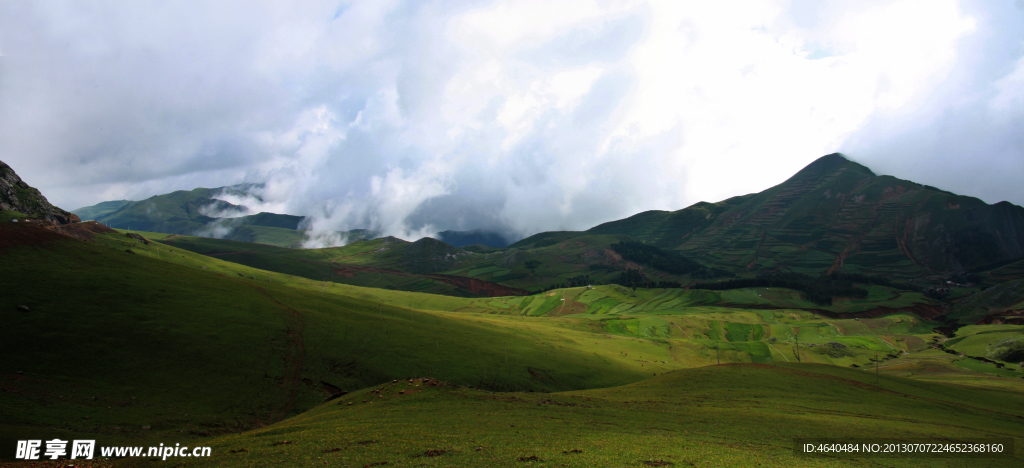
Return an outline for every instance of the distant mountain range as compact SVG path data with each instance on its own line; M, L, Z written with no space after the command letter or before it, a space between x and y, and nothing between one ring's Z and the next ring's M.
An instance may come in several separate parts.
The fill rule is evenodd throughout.
M649 211L579 232L542 232L509 245L499 234L486 231L443 231L436 237L455 247L475 245L479 248L539 248L586 236L603 235L625 236L679 254L709 267L754 273L781 271L816 274L836 272L882 274L904 277L953 274L984 270L1024 258L1024 208L1005 202L990 205L980 200L889 176L878 176L869 169L837 153L821 157L784 182L762 192L732 198L715 203L701 202L677 211ZM304 236L299 230L303 217L282 214L264 213L217 219L203 213L248 213L248 209L215 198L220 193L251 195L244 186L174 192L140 201L111 201L73 211L84 218L90 217L116 228L216 237L292 247L300 246ZM364 230L348 233L350 238L373 238L377 234Z
M263 201L252 191L253 183L215 188L199 188L189 191L180 191L154 196L142 201L119 200L103 202L71 211L82 219L95 220L111 227L123 229L218 238L295 248L300 247L306 239L305 232L301 230L304 217L300 216L262 212L248 215L251 210L246 206L232 204L217 197L231 195ZM440 240L457 247L475 244L490 247L505 247L509 243L500 234L483 230L461 231L448 230L437 234ZM378 233L363 228L338 233L350 241L378 237ZM235 215L230 217L216 216L212 214Z

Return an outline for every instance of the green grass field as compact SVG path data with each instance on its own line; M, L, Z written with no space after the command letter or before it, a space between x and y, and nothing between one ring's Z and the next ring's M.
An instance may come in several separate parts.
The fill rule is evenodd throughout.
M0 306L6 326L0 330L0 459L9 459L16 439L94 438L102 445L175 443L214 446L214 458L189 461L188 466L365 466L386 461L390 465L463 466L641 466L661 460L677 466L872 465L880 460L794 458L793 437L1012 437L1021 446L1024 376L1018 365L965 358L1022 334L1021 327L994 325L966 327L944 346L932 323L908 311L858 319L832 319L801 308L797 292L763 288L727 291L623 288L615 285L559 289L532 296L470 298L339 284L234 263L183 249L174 236L151 236L148 245L119 233L96 235L93 242L56 238L31 245L1 245ZM359 243L330 251L297 251L303 254L357 258L387 245ZM883 287L869 292L879 303L904 300ZM415 376L449 382L441 387L401 383ZM0 235L33 233L34 226L6 226ZM910 466L922 460L885 460L883 466ZM261 261L279 254L273 247L250 246L250 251L274 252ZM341 390L351 393L323 404L325 397ZM115 465L148 464L145 459L130 459Z
M559 393L494 393L419 379L389 382L353 393L278 424L245 433L220 437L210 442L216 457L191 461L183 466L420 466L456 467L480 466L1019 466L1021 455L1019 445L1014 459L831 458L798 457L793 454L794 437L924 439L937 440L969 437L1012 438L1019 443L1023 434L1024 399L1019 392L922 382L888 375L878 378L859 371L819 365L744 365L732 364L675 371L626 386Z

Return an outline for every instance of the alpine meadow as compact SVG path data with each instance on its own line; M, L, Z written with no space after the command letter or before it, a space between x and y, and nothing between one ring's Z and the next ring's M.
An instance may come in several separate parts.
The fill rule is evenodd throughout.
M157 446L160 442L212 447L212 457L172 460L180 466L525 466L833 466L977 463L973 458L872 458L859 453L796 456L793 441L802 438L930 440L993 439L1019 451L1024 415L1024 286L1021 253L1024 209L1010 204L994 205L889 177L881 177L839 155L828 155L767 192L667 212L647 212L580 232L544 232L499 249L478 244L459 248L428 237L411 243L394 237L365 238L337 248L301 249L186 235L116 229L61 212L28 186L6 201L8 220L1 225L5 315L1 441L7 451L23 439L94 439L110 446ZM143 466L166 464L160 457L97 457L78 466ZM137 201L100 216L147 226ZM170 227L184 224L170 201L158 212ZM1020 452L984 460L986 466L1017 466ZM198 191L159 198L188 204ZM6 168L12 188L25 184Z
M445 467L457 468L1024 467L1024 1L928 0L702 2L653 0L396 0L43 2L0 0L0 468Z

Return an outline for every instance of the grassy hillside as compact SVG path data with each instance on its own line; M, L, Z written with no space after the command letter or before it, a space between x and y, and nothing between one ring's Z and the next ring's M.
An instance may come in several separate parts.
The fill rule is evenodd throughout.
M248 208L234 205L214 197L223 192L244 196L244 191L234 187L211 188L199 188L189 191L178 191L153 197L140 201L124 201L106 202L78 209L76 213L89 215L87 219L93 219L112 227L142 231L235 238L242 241L268 243L292 247L297 246L304 238L303 234L296 232L303 217L283 214L261 213L246 215ZM228 213L235 217L217 218Z
M1024 309L1024 280L1019 279L1009 281L959 299L950 308L948 318L962 325L974 324L990 316L997 315L1003 312L1018 309Z
M356 392L276 425L212 440L214 458L188 460L185 466L261 465L420 466L961 466L1018 466L1022 450L1018 447L1015 459L1004 459L824 458L796 457L793 453L794 437L929 439L983 437L1021 440L1024 435L1024 397L1015 391L932 384L892 376L879 377L853 370L817 365L747 365L716 366L676 371L623 387L549 394L488 392L421 379L390 382Z
M742 418L785 419L794 429L817 420L813 408L848 408L840 434L898 433L880 414L893 414L891 405L868 410L866 387L841 383L834 401L801 392L820 392L819 377L801 383L806 373L841 373L842 379L868 382L876 357L885 377L922 372L930 386L889 379L895 391L917 396L924 406L904 408L901 418L918 422L898 434L949 435L937 422L960 410L971 414L959 433L1017 435L984 405L999 391L1020 392L1019 367L973 360L936 349L941 337L930 330L933 324L911 313L891 313L870 319L828 318L800 309L799 295L783 290L694 291L629 289L616 286L570 288L527 297L463 298L328 283L227 262L150 239L148 244L120 233L96 234L92 243L62 237L37 225L0 224L2 259L0 307L7 324L0 332L0 354L6 358L0 377L0 448L27 438L96 438L109 445L167 442L216 446L213 464L243 464L223 449L244 448L271 461L316 459L328 449L359 464L420 462L416 451L452 450L431 462L460 466L480 455L496 466L519 464L518 457L558 460L562 450L583 449L582 463L599 465L627 460L700 460L716 456L727 463L742 464L754 456L752 447L772 447L783 460L781 433L731 428ZM424 375L459 385L521 394L484 393L463 388L435 393L421 407L385 406L396 396L389 390L379 405L362 407L363 395L389 381ZM672 372L720 363L836 365L811 369L755 368L733 376L730 366ZM391 244L348 245L332 254L360 257ZM653 426L672 434L641 450L641 438ZM357 391L307 414L299 415L340 390ZM722 451L708 441L725 438L747 448ZM523 437L500 429L510 416L517 418ZM687 436L694 421L725 420ZM682 380L656 380L647 387L618 386L676 375ZM538 394L598 388L609 389L543 397ZM208 437L250 429L257 432L213 440ZM555 420L577 430L551 432ZM942 386L957 381L985 390ZM257 251L277 252L283 249L245 244ZM381 444L349 445L369 439ZM153 235L169 243L178 237ZM893 297L881 289L873 297ZM260 427L290 417L279 426ZM797 390L796 397L776 388ZM268 444L291 440L287 447ZM635 443L637 452L621 450Z
M559 328L523 322L495 328L464 314L433 313L337 295L340 291L303 278L275 275L165 246L146 245L119 234L96 238L102 245L69 239L45 239L35 245L5 246L2 256L9 267L0 272L0 306L7 324L0 332L0 353L5 357L0 432L5 450L13 439L46 433L42 437L100 434L113 440L159 438L184 433L207 434L268 423L307 409L336 389L353 389L430 370L432 374L450 381L493 388L551 390L608 386L639 380L644 373L638 363L616 359L615 346L598 353L558 334ZM10 224L0 237L17 240L27 233L45 235L43 228Z
M115 201L106 201L94 205L73 210L71 212L80 216L81 219L86 220L94 220L116 211L126 205L133 202L130 200L117 200Z

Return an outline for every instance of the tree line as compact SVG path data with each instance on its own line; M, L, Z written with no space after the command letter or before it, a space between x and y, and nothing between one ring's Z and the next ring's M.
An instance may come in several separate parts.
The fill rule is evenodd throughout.
M802 292L807 300L821 306L831 306L834 297L866 298L868 294L867 290L855 286L853 281L837 275L814 277L798 273L780 272L771 273L761 274L753 278L745 278L714 282L700 283L692 286L693 289L724 290L757 287L772 287L792 289Z

